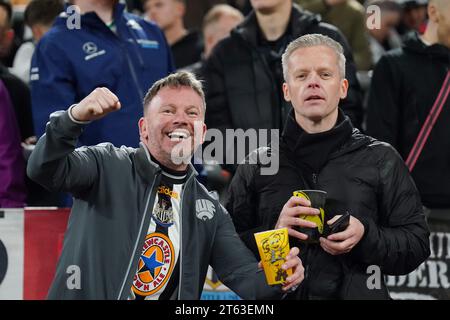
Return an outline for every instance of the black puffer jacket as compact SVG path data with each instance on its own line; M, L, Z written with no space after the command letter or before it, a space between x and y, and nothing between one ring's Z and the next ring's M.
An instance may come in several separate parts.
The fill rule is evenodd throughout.
M279 99L278 94L280 84L275 80L268 63L258 46L258 28L256 14L252 11L240 26L232 31L231 36L219 42L206 62L205 67L205 80L208 111L206 115L206 123L209 128L225 129L229 128L254 129L280 129L284 123L287 115L291 108L291 104ZM290 27L291 33L289 42L305 34L317 33L326 35L341 43L344 48L347 60L346 69L346 75L350 85L347 98L341 102L341 107L358 128L362 120L362 108L360 87L356 75L356 70L350 48L345 38L338 29L331 25L320 22L320 17L293 6L291 14ZM278 64L281 69L281 57Z
M402 157L406 159L435 100L444 81L446 74L450 68L450 49L438 44L427 46L420 39L416 33L409 35L402 48L390 52L381 59L374 70L368 106L367 129L368 134L387 142L397 149ZM433 208L450 208L450 131L449 127L450 115L450 97L448 97L440 115L428 139L412 173L412 177L416 183L422 198L424 205Z
M261 175L261 165L247 164L239 166L230 187L229 197L226 202L226 206L232 216L236 229L247 246L258 256L253 233L274 228L283 206L291 196L294 190L303 189L321 189L327 192L326 214L338 214L346 210L361 221L365 228L364 236L349 254L333 256L325 252L318 244L300 245L301 257L306 268L304 284L300 288L297 298L324 299L388 299L389 295L383 279L381 290L368 290L367 281L372 272L367 273L368 265L379 265L383 274L399 275L409 273L429 256L429 234L418 193L405 165L394 149L389 145L364 135L352 127L347 117L331 130L341 129L346 126L350 126L350 130L345 142L330 152L321 169L315 173L308 173L311 177L306 177L304 167L300 165L301 159L295 156L298 150L292 150L292 145L287 135L290 127L298 126L293 118L289 117L279 148L275 147L257 150L247 160L267 152L280 152L280 165L278 173L273 176Z

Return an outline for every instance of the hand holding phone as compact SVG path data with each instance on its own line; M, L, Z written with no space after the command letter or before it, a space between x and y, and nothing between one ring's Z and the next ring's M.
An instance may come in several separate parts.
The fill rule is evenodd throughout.
M322 235L325 238L332 234L341 232L345 230L349 225L350 219L350 213L347 211L345 214L338 218L335 222L330 225L327 223L324 224L324 231Z

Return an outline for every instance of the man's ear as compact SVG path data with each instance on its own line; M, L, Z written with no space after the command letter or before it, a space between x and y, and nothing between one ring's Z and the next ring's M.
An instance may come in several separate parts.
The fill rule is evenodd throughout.
M31 28L33 35L33 37L37 43L44 35L45 33L45 28L43 25L39 24L36 24L31 27Z
M202 144L204 143L207 131L207 127L206 124L203 123L202 130L203 130L202 134L201 143Z
M148 130L146 122L144 117L141 117L138 122L139 132L141 140L142 141L146 141L148 138Z
M12 43L14 39L14 34L15 34L13 29L9 29L4 32L4 37L2 38L1 45L1 50L5 52L9 52L10 48L11 50Z
M207 46L210 50L208 51L212 51L213 45L215 41L215 37L211 34L206 34L208 35L204 35L205 49Z
M347 79L342 79L341 81L340 94L340 98L343 99L347 97L347 95L349 84Z
M291 102L290 91L289 93L289 88L286 82L284 82L282 86L283 93L284 95L284 99L289 102L290 100Z
M200 145L204 143L206 135L207 129L207 127L203 120L195 120L193 125L194 133L193 137L194 139L195 145Z
M437 24L438 22L439 24L439 13L438 9L437 9L435 4L432 3L428 5L427 10L430 21L431 21Z
M15 33L13 29L10 29L6 31L6 36L8 40L12 42L14 39Z
M184 18L186 11L186 6L183 2L179 1L176 1L175 6L177 15L182 18Z

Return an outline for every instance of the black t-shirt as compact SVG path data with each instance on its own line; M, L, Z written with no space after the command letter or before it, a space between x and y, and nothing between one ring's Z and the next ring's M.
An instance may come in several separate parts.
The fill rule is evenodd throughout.
M188 66L197 62L201 60L203 49L203 40L201 36L198 32L191 32L173 44L171 47L173 57L176 68L179 69Z

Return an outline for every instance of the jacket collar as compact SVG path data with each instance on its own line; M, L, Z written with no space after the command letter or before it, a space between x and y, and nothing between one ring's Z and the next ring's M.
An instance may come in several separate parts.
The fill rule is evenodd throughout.
M287 118L283 136L283 141L289 149L294 161L301 167L316 173L320 171L333 153L341 148L350 137L352 135L353 127L348 117L339 109L337 121L334 127L327 131L313 134L309 134L300 127L295 119L293 108Z
M299 137L305 133L302 128L296 123L294 115L294 110L292 109L289 114L286 121L285 127L282 134L281 143L284 147L288 149L294 160L300 156L302 158L308 150L300 150L308 144L311 145L314 141L312 140L323 140L323 137L329 137L335 139L337 137L341 137L340 142L338 141L332 148L328 154L327 159L330 159L336 158L344 154L354 151L375 141L376 140L361 133L358 129L354 128L350 120L340 108L337 123L334 128L327 132L321 133L307 137ZM325 161L326 159L321 159Z
M377 140L360 132L357 128L353 128L352 134L350 138L344 143L342 147L337 150L330 155L330 159L336 158L342 155L343 154L349 153L356 150L368 145L376 141Z
M295 38L304 33L307 28L313 24L319 23L321 19L319 15L312 14L311 12L304 10L297 5L293 4L291 12L291 16L290 21L292 33ZM247 16L243 22L239 25L232 31L232 35L236 35L255 47L257 46L258 36L258 27L259 29L257 18L253 9Z
M149 152L146 146L141 142L140 145L135 154L136 169L138 173L144 181L149 184L152 183L154 176L162 171L161 167L157 163L152 160ZM189 162L186 181L190 179L193 176L197 176L198 174L193 165Z

